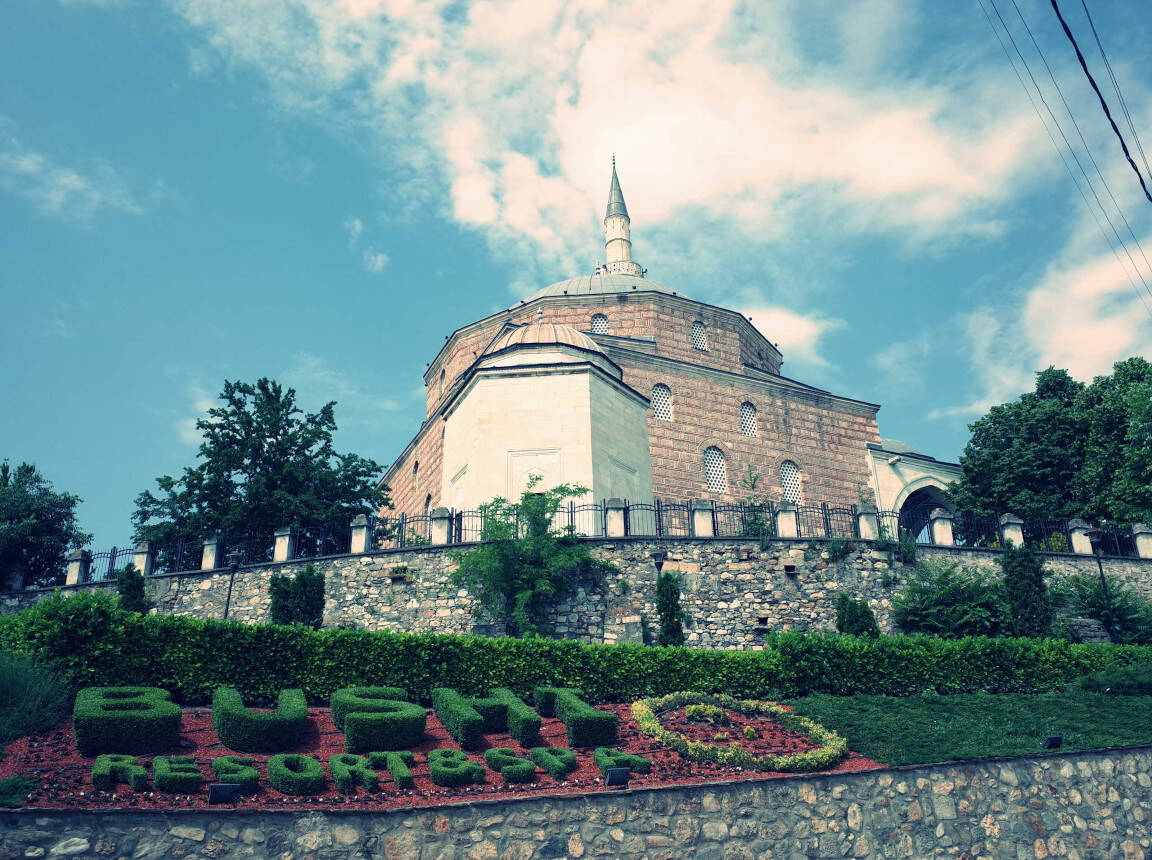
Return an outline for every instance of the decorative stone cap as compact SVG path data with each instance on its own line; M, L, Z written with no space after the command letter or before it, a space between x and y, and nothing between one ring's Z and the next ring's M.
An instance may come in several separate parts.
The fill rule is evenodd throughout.
M1152 526L1144 523L1135 523L1130 527L1132 535L1152 535Z
M1087 531L1091 529L1090 524L1083 520L1078 518L1067 521L1067 526L1070 531Z
M621 509L625 508L625 501L620 498L610 498L604 501L605 509Z
M714 506L713 500L693 500L691 503L691 510L712 510Z
M930 520L954 520L954 513L945 508L941 507L937 507L932 510L929 515Z
M443 519L451 517L451 510L445 507L437 507L429 512L430 518L437 519Z
M1024 521L1023 519L1011 513L1004 513L999 518L999 522L1001 526L1008 525L1022 525Z

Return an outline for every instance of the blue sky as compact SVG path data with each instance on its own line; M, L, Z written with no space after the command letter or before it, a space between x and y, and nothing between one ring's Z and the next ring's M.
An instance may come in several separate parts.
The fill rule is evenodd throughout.
M0 174L0 458L34 462L56 486L82 496L81 519L100 548L129 539L134 496L196 459L195 423L227 379L275 378L296 388L306 409L337 400L338 447L390 463L423 416L422 371L449 332L554 281L590 272L602 253L600 227L613 151L633 222L634 254L653 278L704 301L743 310L784 353L786 375L881 405L880 431L945 460L958 457L975 416L1030 387L1033 372L1054 363L1087 380L1128 355L1152 355L1152 298L1123 253L1115 256L1033 109L977 1L795 0L791 2L467 0L8 0L0 9ZM1046 0L1017 0L1111 190L1145 253L1152 254L1152 210L1118 148ZM1088 2L1138 131L1152 144L1152 70L1146 62L1152 22L1141 2ZM1148 283L1152 270L1117 215L1010 0L997 4ZM1064 2L1065 11L1102 86L1108 81L1079 4Z

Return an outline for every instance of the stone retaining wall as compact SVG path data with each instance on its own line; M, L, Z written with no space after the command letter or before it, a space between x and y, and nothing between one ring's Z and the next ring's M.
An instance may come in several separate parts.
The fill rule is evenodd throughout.
M584 583L553 612L548 622L554 635L589 642L643 642L656 628L654 551L667 552L664 569L680 575L688 645L730 649L754 649L764 631L834 629L834 599L841 590L872 605L882 629L891 632L890 599L905 572L902 565L865 542L855 542L845 559L829 559L827 541L775 540L762 547L754 541L730 539L604 539L592 541L594 554L616 565L621 573L598 583ZM451 584L452 551L439 546L319 559L315 563L326 574L326 624L407 632L500 634L504 627L484 614L468 591ZM252 622L267 621L269 609L268 580L273 573L293 573L306 563L294 562L242 569L234 575L225 570L191 572L151 578L150 587L158 612ZM1107 558L1104 567L1152 600L1152 560ZM948 560L997 570L998 551L920 546L920 558ZM1094 557L1050 555L1045 562L1055 574L1098 574ZM0 595L0 613L13 613L51 594L50 589ZM72 587L65 590L114 587L106 583Z
M208 813L0 812L0 858L277 858L281 860L387 858L403 860L550 860L603 857L660 860L800 860L804 858L1039 858L1134 860L1149 857L1152 748L1005 759L684 788L620 791L384 813L257 813L223 810Z

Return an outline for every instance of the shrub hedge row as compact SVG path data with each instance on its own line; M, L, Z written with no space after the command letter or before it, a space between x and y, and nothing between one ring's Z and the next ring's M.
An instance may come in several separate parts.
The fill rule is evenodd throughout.
M245 756L228 755L219 757L213 759L211 765L215 778L224 783L239 784L241 794L253 794L258 790L259 774L253 765L253 758Z
M485 750L484 759L489 768L501 774L504 783L517 783L530 782L535 778L536 768L534 761L519 757L513 749L496 747Z
M607 745L616 743L619 718L616 714L597 710L581 698L580 691L568 688L538 687L534 692L537 709L542 716L554 716L565 724L569 747L586 747Z
M318 795L323 791L326 781L321 764L315 759L302 754L282 753L270 757L267 762L267 774L270 785L285 794L308 796Z
M169 693L162 689L145 686L86 687L77 694L73 710L73 728L77 747L82 755L90 757L106 753L140 753L159 752L173 745L177 739L181 723L181 708L171 701Z
M438 748L430 751L428 755L429 772L432 782L443 787L457 787L473 783L483 782L485 774L484 767L469 759L463 751L454 749Z
M285 689L279 693L277 710L272 712L256 712L245 707L241 694L233 687L219 687L214 694L212 711L215 730L221 742L230 749L242 752L274 753L290 750L298 744L308 729L307 701L301 689Z
M790 633L765 635L762 650L739 652L623 645L589 646L570 641L403 634L331 629L321 631L120 612L105 595L87 594L70 597L54 597L16 615L0 618L0 648L28 654L57 669L72 687L142 685L170 690L176 700L189 705L208 703L217 686L234 685L250 704L272 704L281 688L299 687L313 704L325 704L334 691L354 685L403 687L414 701L428 701L434 687L452 688L473 695L504 686L523 698L538 686L578 687L590 702L630 701L685 690L722 693L746 699L792 698L813 693L907 695L922 692L1035 692L1052 690L1092 671L1152 661L1152 646L1086 645L1057 640L966 638L951 641L922 636L883 636L878 639Z
M407 693L403 688L387 687L351 687L336 691L331 698L331 711L334 723L345 732L345 745L350 753L401 750L416 746L421 742L426 725L427 714L424 708L407 700Z

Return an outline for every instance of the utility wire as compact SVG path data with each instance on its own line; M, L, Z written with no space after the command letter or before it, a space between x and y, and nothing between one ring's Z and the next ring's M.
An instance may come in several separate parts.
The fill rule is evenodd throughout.
M1049 1L1060 22L1065 34L1072 45L1082 69L1098 98L1100 104L1114 132L1120 143L1125 156L1138 178L1141 186L1147 199L1152 203L1152 196L1138 167L1131 155L1121 132L1113 118L1106 102L1095 80L1089 71L1084 57L1072 33L1061 12L1056 0Z

